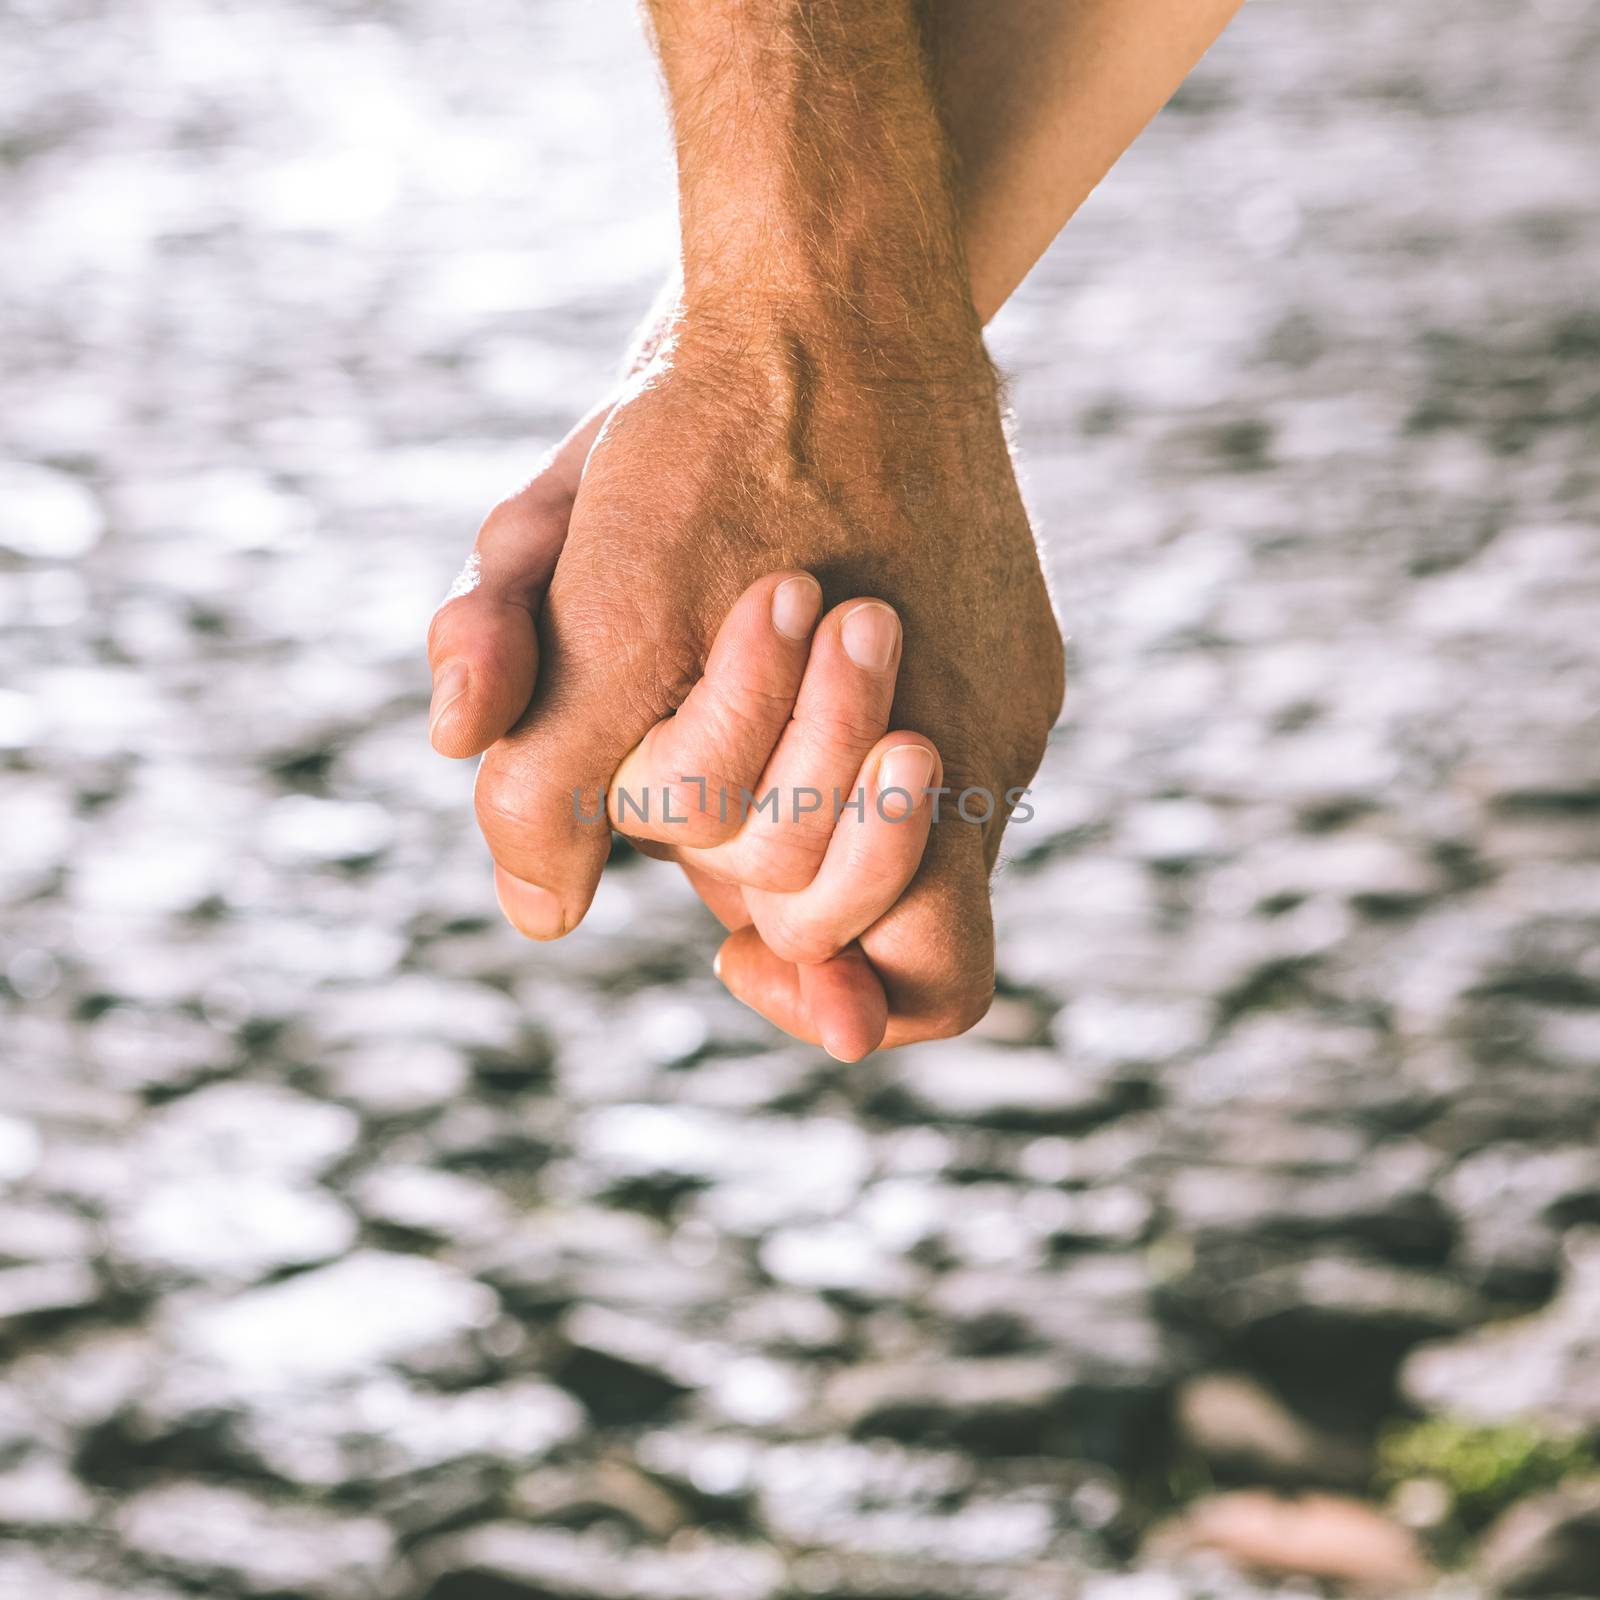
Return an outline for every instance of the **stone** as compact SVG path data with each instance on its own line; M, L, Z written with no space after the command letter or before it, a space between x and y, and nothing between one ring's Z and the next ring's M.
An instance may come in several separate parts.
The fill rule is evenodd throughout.
M0 1268L0 1340L34 1323L46 1323L94 1308L106 1293L96 1272L84 1262L68 1260Z
M912 1294L923 1276L916 1266L883 1246L867 1230L852 1222L842 1221L775 1230L762 1241L759 1252L760 1265L772 1280L790 1287L847 1296L855 1303L868 1303L901 1300Z
M1228 834L1224 820L1216 808L1194 799L1148 801L1126 809L1121 818L1115 843L1122 850L1144 862L1166 870L1183 870L1221 854Z
M567 1468L547 1467L520 1475L509 1492L509 1509L518 1521L545 1526L587 1527L600 1520L619 1521L638 1537L664 1543L688 1523L690 1514L684 1504L660 1484L622 1459L606 1459L589 1466Z
M356 1044L328 1054L319 1067L321 1081L332 1098L345 1102L363 1116L376 1120L411 1117L443 1108L453 1102L469 1084L471 1072L463 1051L439 1040L396 1040Z
M1390 914L1410 910L1436 896L1444 885L1440 870L1421 852L1398 841L1353 831L1312 838L1293 834L1250 855L1215 885L1216 892L1251 900L1255 906L1287 906L1318 896L1348 901L1363 911Z
M222 1031L205 1021L160 1007L123 1003L112 1006L96 1018L85 1039L84 1056L93 1067L96 1080L106 1086L148 1095L156 1092L171 1094L193 1089L195 1085L230 1068L235 1047Z
M98 1507L94 1498L61 1460L46 1455L36 1454L0 1471L0 1529L15 1532L38 1533L83 1526L94 1519Z
M748 1428L771 1428L796 1421L804 1414L813 1395L814 1380L810 1367L806 1363L784 1362L757 1355L735 1354L716 1369L704 1393L701 1411L707 1416Z
M247 1171L230 1176L201 1172L165 1178L147 1185L112 1227L111 1248L120 1269L146 1280L168 1276L215 1283L249 1283L285 1269L316 1265L343 1254L356 1241L357 1225L349 1210L324 1189Z
M866 1137L854 1124L837 1117L749 1117L688 1106L605 1106L581 1118L573 1142L586 1157L622 1179L641 1179L655 1174L706 1185L752 1178L759 1173L779 1183L785 1180L780 1166L799 1166L822 1196L849 1198L866 1172L870 1157Z
M1545 1299L1554 1288L1560 1264L1563 1230L1578 1221L1600 1221L1600 1152L1587 1145L1542 1147L1504 1139L1467 1155L1450 1170L1439 1185L1441 1197L1455 1215L1462 1235L1458 1256L1489 1292L1527 1300Z
M837 1213L854 1196L869 1172L871 1156L865 1133L843 1118L748 1117L685 1106L619 1105L597 1109L582 1118L574 1134L575 1149L626 1193L647 1193L665 1198L705 1190L712 1191L701 1211L729 1229L752 1235L781 1222Z
M984 1352L1048 1350L1064 1353L1159 1387L1169 1384L1179 1365L1179 1348L1158 1319L1145 1263L1132 1254L1090 1254L1049 1269L974 1268L941 1274L928 1295L929 1307L952 1328L958 1347Z
M1139 1104L1142 1095L1137 1081L1089 1071L1048 1049L1017 1049L960 1041L934 1046L912 1046L895 1053L891 1065L880 1068L881 1083L871 1100L875 1111L904 1120L926 1119L1040 1133L1073 1131L1095 1125Z
M0 1182L11 1183L28 1176L37 1165L41 1152L41 1140L37 1129L31 1122L10 1116L0 1116Z
M364 1249L332 1264L216 1303L173 1309L168 1324L171 1336L185 1353L208 1364L266 1384L309 1385L355 1377L447 1339L455 1339L489 1325L499 1306L493 1291L449 1266L420 1257Z
M1434 1576L1413 1535L1374 1508L1359 1501L1320 1493L1290 1499L1259 1490L1240 1490L1202 1498L1152 1538L1153 1550L1213 1551L1248 1571L1274 1577L1309 1577L1375 1591L1386 1599L1426 1588Z
M676 1331L641 1316L626 1314L598 1306L578 1306L564 1318L561 1327L563 1351L553 1370L558 1381L585 1402L602 1426L648 1420L671 1408L679 1399L710 1382L717 1362L713 1351L688 1344Z
M1257 1381L1245 1374L1207 1372L1186 1381L1177 1392L1174 1417L1179 1438L1223 1482L1356 1488L1371 1480L1371 1454L1355 1439L1340 1437L1299 1415Z
M275 1600L286 1593L312 1600L374 1600L394 1559L393 1537L377 1519L333 1513L272 1501L238 1489L177 1482L136 1493L122 1505L114 1521L125 1548L157 1570L185 1581Z
M826 1383L823 1400L825 1412L836 1425L861 1438L882 1437L920 1445L953 1446L983 1456L1057 1454L1121 1465L1140 1454L1158 1423L1166 1395L1143 1377L1050 1356L1012 1355L939 1360L907 1359L845 1368Z
M6 1368L7 1387L0 1387L0 1416L12 1421L5 1400L26 1395L25 1424L19 1434L24 1441L52 1435L64 1444L76 1434L100 1424L150 1388L159 1359L157 1342L142 1328L88 1326L57 1331L48 1344L30 1350ZM0 1431L0 1454L11 1454L3 1448L4 1435Z
M320 1040L339 1046L394 1042L402 1047L418 1039L453 1045L475 1055L487 1054L500 1058L518 1055L524 1044L527 1021L514 999L488 984L408 972L376 986L353 986L326 995L315 1019L314 1030Z
M723 1258L682 1260L673 1250L673 1239L654 1218L590 1204L527 1212L496 1238L462 1252L461 1261L500 1293L508 1308L524 1317L547 1318L578 1302L590 1302L613 1308L674 1312L737 1299L744 1280Z
M508 1522L484 1524L425 1544L414 1554L418 1600L655 1600L773 1600L782 1587L782 1564L776 1553L758 1546L739 1546L704 1538L669 1550L619 1551L613 1541L594 1535Z
M1478 1569L1495 1595L1511 1597L1560 1596L1569 1598L1600 1596L1600 1481L1578 1482L1525 1500L1506 1510L1488 1530L1479 1549Z
M73 560L89 552L102 537L106 516L93 494L83 485L60 471L26 461L0 461L0 548L29 559Z
M447 1392L425 1389L392 1376L380 1375L344 1388L301 1396L291 1408L267 1402L249 1405L234 1424L238 1450L246 1460L285 1481L317 1489L336 1490L354 1481L372 1485L416 1474L455 1473L474 1461L510 1467L527 1467L580 1438L588 1423L584 1410L570 1395L545 1381L529 1378Z
M58 1544L50 1548L48 1555L14 1540L0 1546L0 1600L111 1600L186 1600L182 1592L145 1578L104 1580L82 1570L88 1563L61 1550Z
M497 1236L515 1216L508 1200L489 1184L460 1174L422 1166L407 1166L396 1163L374 1169L352 1184L351 1197L367 1223L427 1241L468 1244Z
M151 1113L139 1134L136 1148L141 1165L150 1173L171 1173L182 1179L204 1169L229 1175L262 1172L308 1178L320 1174L350 1151L359 1135L359 1123L350 1111L275 1084L242 1080L214 1084L179 1098Z
M1199 1251L1180 1278L1165 1286L1162 1297L1189 1304L1221 1337L1228 1357L1268 1377L1300 1404L1319 1393L1326 1405L1381 1410L1388 1408L1395 1371L1408 1350L1426 1340L1460 1331L1482 1320L1488 1313L1473 1292L1446 1277L1344 1253L1286 1254L1275 1261L1259 1248L1241 1244L1235 1250Z
M93 1223L79 1213L59 1206L19 1200L0 1200L0 1261L9 1264L47 1263L70 1259L84 1260L97 1253L100 1243L99 1232Z
M370 802L323 799L305 795L290 795L275 801L265 820L262 841L267 853L288 867L325 864L352 865L367 862L382 854L394 837L394 821L385 809Z
M1405 1396L1421 1409L1486 1423L1531 1419L1557 1432L1600 1428L1600 1229L1575 1230L1567 1245L1568 1272L1559 1297L1546 1309L1531 1316L1491 1325L1453 1340L1428 1344L1410 1354L1400 1377Z
M780 1443L755 1453L751 1467L758 1520L764 1531L788 1548L826 1550L887 1559L939 1561L957 1565L991 1564L1013 1570L1044 1555L1054 1543L1058 1513L1053 1501L1071 1485L1070 1472L1045 1485L1018 1481L1005 1489L988 1490L970 1462L956 1452L905 1448L884 1443L818 1439Z
M1184 996L1130 995L1092 992L1076 996L1052 1023L1051 1032L1067 1062L1078 1067L1165 1062L1186 1054L1204 1044L1214 1023L1213 1007L1202 1000Z
M728 1307L725 1326L728 1338L740 1346L760 1349L773 1354L810 1361L841 1354L849 1338L850 1322L841 1310L821 1295L781 1291L746 1293Z
M1164 1190L1165 1205L1179 1231L1189 1235L1275 1236L1305 1241L1347 1239L1405 1261L1439 1262L1449 1255L1455 1232L1449 1213L1432 1190L1440 1165L1436 1154L1410 1141L1395 1141L1367 1151L1347 1165L1313 1173L1250 1165L1212 1166L1197 1160L1174 1173Z

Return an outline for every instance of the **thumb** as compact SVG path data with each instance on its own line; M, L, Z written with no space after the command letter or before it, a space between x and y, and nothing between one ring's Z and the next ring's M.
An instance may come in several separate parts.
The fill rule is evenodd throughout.
M590 412L553 452L528 485L496 506L479 530L471 555L429 624L428 651L433 683L428 735L438 753L459 759L479 754L516 724L531 700L538 666L537 611L566 539L573 501L589 449L612 403L609 399Z

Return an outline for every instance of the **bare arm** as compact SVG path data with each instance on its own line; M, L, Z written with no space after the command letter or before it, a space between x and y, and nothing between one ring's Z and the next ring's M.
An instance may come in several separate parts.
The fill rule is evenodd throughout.
M985 322L1001 307L1074 212L1175 90L1244 0L967 0L928 0L928 25L938 76L939 103L958 162L957 198L975 304Z

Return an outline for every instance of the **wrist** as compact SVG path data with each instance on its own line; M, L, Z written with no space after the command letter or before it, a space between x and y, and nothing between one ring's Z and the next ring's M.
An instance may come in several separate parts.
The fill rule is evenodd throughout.
M687 290L677 306L669 334L672 365L699 375L738 403L770 403L778 416L795 409L809 409L820 422L836 414L842 419L975 402L994 404L999 382L970 302L957 301L946 316L899 304L892 315L881 315L887 300L869 302L859 293L839 294L829 282L757 275L730 276L721 265ZM771 394L749 394L750 385Z
M671 105L677 153L685 299L704 314L736 320L774 306L793 306L805 322L831 324L847 344L875 338L899 342L932 334L944 342L975 345L978 338L946 139L934 98L927 55L912 0L651 0L650 11Z

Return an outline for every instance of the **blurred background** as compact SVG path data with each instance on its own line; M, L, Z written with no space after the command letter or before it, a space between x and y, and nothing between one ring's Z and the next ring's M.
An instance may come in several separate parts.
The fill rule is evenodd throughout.
M1235 1600L1363 1584L1386 1596L1600 1595L1600 628L1599 7L1588 0L1255 0L993 328L1075 658L1072 700L996 888L1002 992L976 1035L843 1068L776 1035L713 982L714 927L672 869L619 857L582 932L558 947L527 946L499 922L461 768L428 752L423 631L483 512L601 392L674 251L671 182L651 69L623 0L4 0L0 22L0 1595L38 1600L982 1600Z

